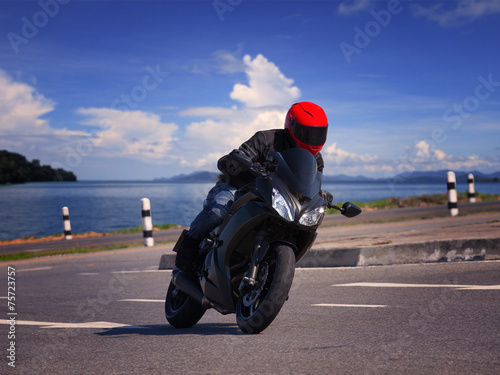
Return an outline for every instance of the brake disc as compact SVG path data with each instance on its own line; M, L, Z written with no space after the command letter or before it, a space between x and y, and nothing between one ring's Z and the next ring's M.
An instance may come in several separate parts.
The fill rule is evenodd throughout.
M266 284L269 273L269 266L267 262L263 262L259 268L259 274L257 279L257 283L253 289L248 293L244 295L242 299L244 306L248 307L252 306L261 294Z

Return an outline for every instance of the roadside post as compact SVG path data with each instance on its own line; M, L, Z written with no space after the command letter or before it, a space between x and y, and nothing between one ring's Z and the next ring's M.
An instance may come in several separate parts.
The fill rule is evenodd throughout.
M467 180L468 184L468 199L469 203L474 203L476 202L475 191L474 181L474 177L472 173L469 173L468 176Z
M142 223L144 242L144 246L149 247L154 246L153 231L153 227L151 215L151 211L150 200L147 198L141 198L141 209Z
M448 173L447 171L447 191L448 203L448 207L450 214L450 216L457 216L459 212L458 207L457 201L456 180L456 176L454 172L453 171L449 171Z
M64 229L64 238L67 240L71 240L72 238L71 227L69 215L69 210L66 206L62 208L63 225Z

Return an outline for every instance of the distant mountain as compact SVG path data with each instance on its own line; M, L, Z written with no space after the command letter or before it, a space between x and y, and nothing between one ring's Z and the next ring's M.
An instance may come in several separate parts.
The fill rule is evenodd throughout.
M323 181L324 182L328 183L339 182L370 182L379 180L380 179L375 179L359 175L357 176L350 176L343 174L339 174L341 175L324 176Z
M184 183L205 182L215 182L220 174L221 173L214 172L202 171L198 171L190 174L182 174L178 175L168 178L158 178L153 180L155 182L180 183Z
M394 177L394 181L419 182L428 181L441 181L446 180L448 170L442 170L438 171L417 171L400 174ZM487 174L477 171L467 172L459 171L455 171L457 182L466 182L468 176L471 172L474 176L475 181L491 181L500 179L500 171L489 174Z
M374 182L391 180L395 182L427 182L446 181L448 169L438 171L417 171L400 174L393 177L371 178L359 175L357 176L349 176L344 174L324 176L324 183L346 182ZM180 183L201 182L215 182L221 173L204 171L198 171L190 174L182 174L168 178L159 178L153 180L156 182ZM500 180L500 171L489 174L476 171L470 172L464 172L456 171L456 177L458 182L465 182L469 173L473 174L476 181L496 181Z

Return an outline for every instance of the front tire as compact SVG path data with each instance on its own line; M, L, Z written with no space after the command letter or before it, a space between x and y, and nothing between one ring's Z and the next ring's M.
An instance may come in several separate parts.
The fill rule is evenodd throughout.
M260 332L267 328L275 318L281 309L286 300L293 281L295 266L295 255L293 251L290 247L283 245L279 245L270 249L265 259L259 263L259 270L256 284L252 289L241 292L237 304L236 316L238 325L243 332L255 334Z
M194 300L179 289L171 281L167 292L165 304L165 314L168 321L171 325L177 328L189 328L195 325L205 313L206 309L204 308Z

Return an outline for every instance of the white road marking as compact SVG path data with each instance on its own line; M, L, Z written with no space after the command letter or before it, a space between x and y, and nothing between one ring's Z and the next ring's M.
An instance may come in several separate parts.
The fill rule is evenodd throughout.
M173 270L163 270L153 269L155 270L149 269L145 269L147 270L131 270L115 271L109 272L112 274L127 274L142 273L146 273L165 272L170 272ZM90 276L99 275L99 273L85 272L81 273L79 273L79 275Z
M312 304L312 306L327 307L359 307L376 308L387 307L387 305L371 305L353 304Z
M52 269L52 267L37 267L39 268L22 269L16 269L16 272L28 272L32 271L47 270Z
M161 270L155 269L157 270L138 270L120 271L112 271L111 274L119 274L136 273L144 273L163 272L170 272L173 270Z
M162 303L166 301L164 300L146 299L123 299L118 301L131 302L160 302Z
M131 329L135 328L150 329L150 327L129 325L125 324L116 323L101 321L95 322L73 323L46 322L30 321L16 320L15 324L20 325L39 326L42 328L82 328L103 329L120 328ZM4 324L9 325L11 320L0 319L0 324Z
M335 284L331 286L370 287L400 288L454 288L460 290L500 290L500 285L470 285L448 284L415 284L393 283L380 283L358 282L360 283L339 284Z

